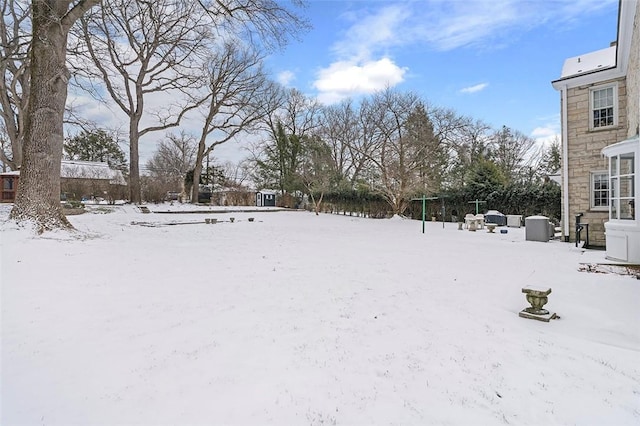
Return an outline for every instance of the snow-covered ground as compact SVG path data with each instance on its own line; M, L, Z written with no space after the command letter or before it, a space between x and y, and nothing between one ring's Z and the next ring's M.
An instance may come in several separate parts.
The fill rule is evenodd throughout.
M8 207L2 205L1 321L1 425L428 425L570 425L640 425L640 281L628 276L579 272L579 263L603 261L605 252L580 250L565 242L526 242L524 229L508 228L508 234L460 231L455 224L428 223L423 235L420 222L397 218L385 220L284 211L189 214L143 214L133 206L93 206L88 214L68 217L79 233L49 233L37 238L7 221ZM553 290L546 307L562 317L547 323L520 318L517 313L528 305L521 290L526 285L550 286ZM203 223L209 216L219 219L216 225ZM151 210L169 210L170 206L150 206Z

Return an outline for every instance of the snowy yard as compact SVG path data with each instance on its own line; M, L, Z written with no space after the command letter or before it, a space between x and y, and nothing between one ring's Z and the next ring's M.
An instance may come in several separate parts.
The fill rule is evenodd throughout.
M112 213L91 212L69 218L80 234L52 233L36 239L7 221L8 207L2 205L1 311L1 425L189 425L503 425L640 425L640 281L627 276L578 272L579 263L603 261L605 252L584 251L564 242L526 242L523 229L509 228L508 234L458 231L456 224L427 223L426 234L421 233L421 222L397 218L384 220L285 211L195 214L143 214L131 206L114 207ZM562 317L547 323L520 318L517 313L528 305L520 289L528 284L552 287L547 308ZM203 223L207 217L219 218L216 225ZM169 221L202 223L169 226Z

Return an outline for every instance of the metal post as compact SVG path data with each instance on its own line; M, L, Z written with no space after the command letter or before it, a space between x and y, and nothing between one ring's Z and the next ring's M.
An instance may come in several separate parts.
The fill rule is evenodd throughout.
M426 201L429 200L434 200L439 198L437 197L427 197L424 195L420 198L413 198L412 201L416 201L421 200L422 202L422 233L425 233L426 210Z
M476 208L476 215L479 214L479 204L484 203L486 203L486 201L481 201L477 199L474 201L470 201L467 203L471 204L475 204Z
M425 231L425 225L426 207L426 197L427 196L423 195L422 200L422 232L424 235Z

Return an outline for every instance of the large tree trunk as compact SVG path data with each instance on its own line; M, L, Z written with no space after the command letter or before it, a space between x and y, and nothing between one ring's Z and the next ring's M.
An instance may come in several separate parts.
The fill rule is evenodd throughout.
M199 193L200 177L202 173L202 163L204 156L203 154L204 150L204 146L201 141L201 146L199 147L196 161L193 172L193 179L191 193L191 203L195 204L199 202Z
M60 175L63 141L63 118L69 74L65 64L67 33L59 23L59 15L55 12L65 12L49 8L42 2L34 2L33 17L33 37L30 63L31 81L30 100L26 124L20 182L15 204L10 216L20 221L25 220L35 221L38 231L59 228L72 228L62 211L60 200Z
M60 175L63 146L63 119L69 75L66 65L66 56L67 34L72 24L89 8L99 0L81 0L69 11L71 1L51 0L32 0L32 24L33 32L30 62L30 88L28 109L26 120L21 173L16 201L10 217L18 221L33 221L38 232L48 230L72 227L63 214L60 202Z
M130 201L135 204L139 204L142 202L139 163L139 134L138 129L140 118L138 117L132 117L130 123L129 139L130 157L129 189Z

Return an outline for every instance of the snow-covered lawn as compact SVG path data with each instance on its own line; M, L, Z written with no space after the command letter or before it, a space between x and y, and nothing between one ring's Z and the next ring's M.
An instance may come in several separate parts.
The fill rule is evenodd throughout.
M629 276L578 272L580 262L602 262L605 252L584 251L557 241L546 243L525 241L525 229L508 228L508 234L458 231L456 224L427 223L426 234L421 233L421 222L397 218L384 220L285 211L190 214L143 214L131 206L109 207L69 218L79 231L78 236L55 232L36 238L7 221L8 207L2 205L1 321L1 424L6 425L264 425L481 425L500 424L523 425L640 425L640 281ZM553 290L546 307L562 317L547 323L520 318L517 313L528 305L521 290L526 285L550 286ZM219 219L216 225L204 224L206 216Z

